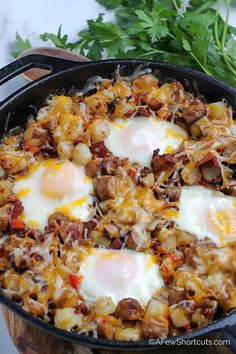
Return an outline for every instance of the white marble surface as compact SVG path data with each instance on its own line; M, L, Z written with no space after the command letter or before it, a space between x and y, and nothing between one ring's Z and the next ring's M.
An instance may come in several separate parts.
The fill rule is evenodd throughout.
M63 24L63 32L69 35L71 40L75 40L77 32L86 26L86 20L97 16L99 12L104 13L104 8L93 0L42 0L38 1L26 0L0 0L0 68L12 61L11 52L15 50L14 43L15 34L17 30L23 38L30 38L31 42L33 46L51 45L47 42L43 42L39 40L38 35L43 32L56 32L61 24ZM0 101L13 91L18 87L22 86L24 82L22 78L17 78L6 84L0 90ZM112 18L112 13L105 14L106 19Z
M76 33L86 25L86 19L93 18L97 16L99 12L104 12L104 9L93 0L42 0L38 1L26 0L0 0L0 67L4 66L12 60L11 53L14 49L14 42L15 32L17 31L21 34L23 38L27 37L31 39L32 44L36 46L40 44L38 34L45 31L50 32L56 32L60 24L63 24L63 31L68 34L72 40L75 39ZM17 354L7 332L1 314L0 315L0 354ZM11 81L0 89L0 101L7 96L13 91L24 84L24 80L20 77ZM230 22L236 25L236 8L231 12ZM112 19L112 13L108 13L104 18Z

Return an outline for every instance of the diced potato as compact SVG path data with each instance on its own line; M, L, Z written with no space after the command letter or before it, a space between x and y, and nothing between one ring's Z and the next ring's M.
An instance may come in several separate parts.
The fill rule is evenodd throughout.
M76 163L81 165L85 165L91 160L92 156L92 155L88 146L82 143L79 143L75 146L72 157L72 161Z
M71 158L73 153L74 147L73 143L69 141L59 141L58 145L57 146L57 150L58 154L61 159L67 159Z
M169 317L168 316L168 305L165 303L155 298L154 298L152 299L151 299L147 306L145 314L145 318L149 318L154 317L158 319L162 317L165 318Z
M12 187L11 183L7 180L1 180L0 183L0 206L6 203L7 199L12 193Z
M103 141L104 139L110 135L111 131L111 127L109 122L105 120L101 121L100 121L94 124L91 130L91 138L93 142L99 141Z
M189 313L187 313L185 308L177 307L170 307L170 316L173 323L175 327L179 328L180 327L184 327L189 325L190 323L190 317Z
M98 315L107 314L107 315L111 314L115 312L115 308L116 308L114 303L111 297L103 296L100 297L96 299L94 306L94 310L97 316Z
M83 315L76 313L75 309L73 308L68 308L70 307L62 309L57 309L54 318L54 323L56 327L70 331L73 327L78 326L76 327L81 327L83 322Z
M117 329L115 335L115 339L118 340L130 341L133 340L139 340L140 338L140 332L139 328L133 328L129 327L131 328L125 328Z

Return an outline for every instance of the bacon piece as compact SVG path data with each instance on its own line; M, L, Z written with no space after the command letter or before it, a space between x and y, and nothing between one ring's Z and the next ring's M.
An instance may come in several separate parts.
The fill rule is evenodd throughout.
M83 223L76 222L72 222L68 220L67 216L61 213L56 212L49 217L48 221L48 225L45 229L45 232L56 232L64 242L69 234L70 236L68 243L71 244L73 241L82 240L83 236Z
M137 109L137 113L143 116L148 117L151 115L151 114L148 109L143 106L138 106Z
M162 171L168 172L174 169L175 165L175 161L173 156L171 154L167 154L159 155L159 149L156 150L155 149L152 158L152 165L154 172L155 175L160 175Z
M88 309L87 305L83 302L81 302L81 303L77 305L74 311L75 314L80 314L80 313L84 315L87 315L88 313Z
M94 218L88 221L89 222L84 222L83 225L83 229L85 233L85 230L88 234L92 231L96 229L96 225L97 226L99 221L96 219Z
M57 212L53 213L53 214L49 216L48 221L48 225L50 226L54 226L52 227L58 226L62 224L67 221L68 221L68 220L67 216L62 213L58 212Z
M11 213L11 219L16 219L20 216L24 209L24 208L20 200L19 199L15 199L14 204L14 206Z
M97 156L100 157L104 157L111 154L110 150L106 147L104 141L100 141L96 142L93 142L90 147L90 150L92 154Z
M201 118L206 115L206 106L199 98L195 98L192 102L188 108L186 108L182 111L182 115L183 117L189 125L193 124L194 123Z
M123 244L121 240L119 239L121 238L115 238L110 242L109 247L112 249L116 249L114 250L121 249L123 246Z
M142 316L144 311L143 309L137 300L133 298L125 298L120 301L119 302L116 308L116 309L115 313L116 317L120 318L123 320L130 320L130 321L134 320L138 320Z
M83 236L83 225L82 223L74 222L69 222L67 221L62 224L59 229L59 234L62 240L65 241L68 235L69 236L70 234L70 238L68 242L70 245L73 241L80 240L81 240Z

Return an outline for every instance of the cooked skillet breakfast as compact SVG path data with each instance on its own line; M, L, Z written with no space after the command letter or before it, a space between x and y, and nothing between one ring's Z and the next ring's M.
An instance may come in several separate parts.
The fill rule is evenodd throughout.
M186 92L180 82L174 81L161 84L156 76L150 73L141 73L135 77L123 77L117 74L111 79L97 78L88 84L84 90L75 92L70 96L49 96L44 107L40 108L35 116L30 117L26 127L15 129L3 138L0 147L1 178L0 183L0 284L3 292L22 306L26 311L60 328L81 334L119 340L138 340L179 334L205 326L236 307L236 181L235 177L236 155L236 133L231 109L225 101L210 103L201 96Z

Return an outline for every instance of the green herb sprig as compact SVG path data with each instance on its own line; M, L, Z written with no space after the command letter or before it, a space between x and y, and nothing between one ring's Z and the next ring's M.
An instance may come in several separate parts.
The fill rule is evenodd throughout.
M231 5L231 0L225 0L226 10L226 17L222 18L219 12L220 0L142 0L95 0L109 10L113 10L115 15L115 22L104 22L103 14L99 14L98 19L87 20L87 27L78 33L78 39L74 42L69 42L67 34L63 34L61 25L57 33L46 33L40 34L40 40L49 41L56 47L74 51L93 60L98 60L105 57L112 58L133 58L152 59L199 69L208 74L216 77L236 87L236 29L228 24ZM22 50L30 48L31 44L28 39L23 40L17 32L16 39L17 50L13 54L16 58Z

